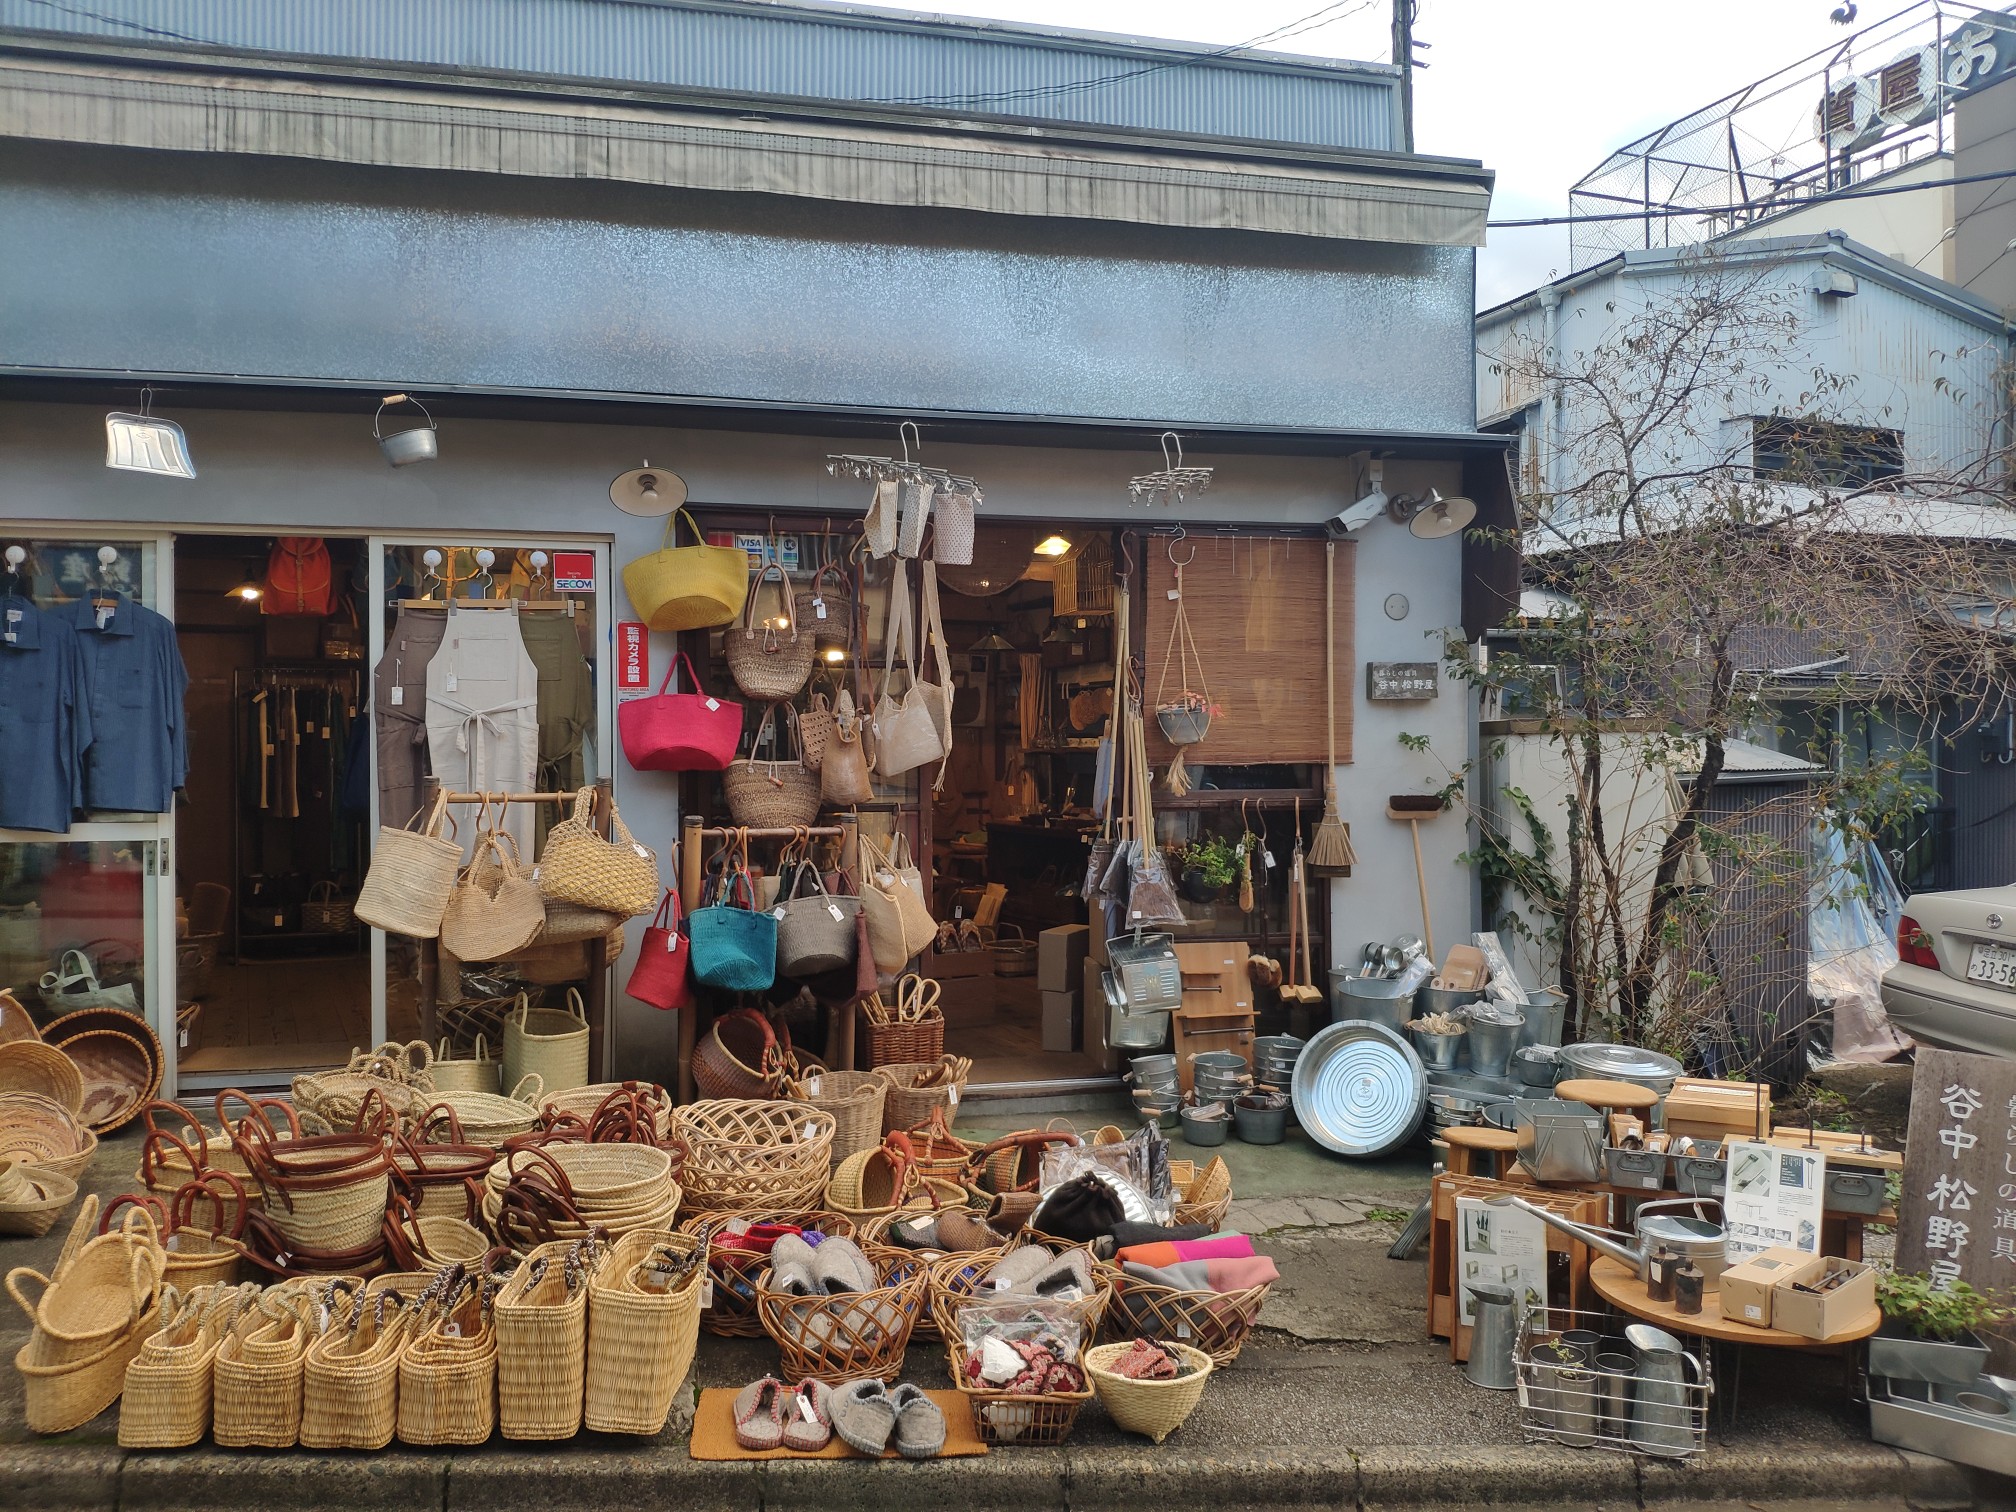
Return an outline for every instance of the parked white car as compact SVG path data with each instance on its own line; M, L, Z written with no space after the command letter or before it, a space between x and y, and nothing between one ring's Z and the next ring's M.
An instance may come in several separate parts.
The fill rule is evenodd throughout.
M1896 1028L1929 1045L2016 1058L2016 887L1999 888L1912 895L1904 904L1897 935L1900 960L1883 978L1881 991L1885 1011Z

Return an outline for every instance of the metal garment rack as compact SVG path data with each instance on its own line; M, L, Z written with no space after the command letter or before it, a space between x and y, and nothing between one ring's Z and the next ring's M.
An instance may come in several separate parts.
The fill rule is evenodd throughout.
M704 875L704 842L738 836L754 841L786 841L800 838L837 839L841 840L841 868L858 876L858 817L852 813L840 816L834 825L773 828L706 826L702 817L686 817L682 822L679 888L681 912L689 916L699 903ZM855 1016L851 1002L844 1011L835 1011L829 1024L825 1060L832 1069L852 1069L855 1055ZM678 1014L678 1094L681 1102L692 1101L696 1092L690 1067L697 1040L697 1012L690 1009Z
M589 1064L592 1081L611 1080L607 1060L608 985L609 965L606 940L599 935L585 942L588 965L584 996L589 1028ZM440 952L438 938L420 942L420 1005L422 1038L431 1046L439 1042L438 999ZM571 803L576 795L571 792L510 793L506 792L447 793L446 800L450 805L492 804ZM593 823L604 840L611 837L614 808L607 779L595 783ZM440 782L430 777L425 786L422 808L429 806L440 796Z

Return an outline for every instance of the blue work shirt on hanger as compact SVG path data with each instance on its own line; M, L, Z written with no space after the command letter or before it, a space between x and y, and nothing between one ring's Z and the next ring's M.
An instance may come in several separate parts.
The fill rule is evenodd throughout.
M92 594L56 612L74 628L81 646L92 738L84 756L83 807L97 811L168 812L175 792L186 780L187 756L184 698L188 679L172 624L161 615L120 595ZM93 607L99 597L114 600L108 610Z
M43 612L23 596L0 597L0 828L63 833L83 799L83 753L91 741L91 721L84 690L81 647L69 621Z

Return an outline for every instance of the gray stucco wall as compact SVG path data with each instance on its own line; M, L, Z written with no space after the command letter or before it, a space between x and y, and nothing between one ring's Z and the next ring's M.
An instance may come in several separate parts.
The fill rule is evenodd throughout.
M646 457L685 476L696 503L821 512L849 522L864 508L862 485L827 478L822 457L831 450L888 451L886 428L843 439L658 429L638 426L444 419L439 462L395 472L383 463L371 438L369 402L350 415L191 410L158 406L186 426L199 477L189 484L105 470L102 409L68 404L0 402L0 545L48 525L342 534L381 531L480 545L487 535L608 539L616 564L657 545L659 524L622 515L607 503L607 481ZM1340 804L1362 863L1354 877L1335 886L1331 937L1350 959L1363 941L1419 930L1408 829L1383 817L1387 794L1430 789L1469 756L1469 700L1448 683L1432 705L1356 705L1355 762L1339 769ZM1357 551L1356 646L1360 660L1433 660L1442 629L1460 622L1460 539L1425 542L1383 520L1363 531ZM931 460L978 477L987 490L986 514L1142 524L1146 512L1126 506L1123 482L1145 462L1133 452L1014 446L930 446ZM1209 454L1191 459L1219 470L1210 492L1152 518L1308 524L1343 506L1351 482L1334 459ZM1471 876L1455 859L1467 844L1463 825L1447 818L1421 832L1439 941L1473 927ZM674 1060L670 1016L622 1002L613 1028L617 1064L626 1074L669 1077ZM613 778L626 821L664 854L678 829L672 777L632 772L618 760ZM1389 464L1388 490L1457 489L1457 464ZM1389 620L1381 603L1397 590L1412 602L1404 621ZM1434 757L1403 750L1401 732L1429 735ZM654 636L653 668L663 671L670 638ZM630 617L619 595L613 619Z

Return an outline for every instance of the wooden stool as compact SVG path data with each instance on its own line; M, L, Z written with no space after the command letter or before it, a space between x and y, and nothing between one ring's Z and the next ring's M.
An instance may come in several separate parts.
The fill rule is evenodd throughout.
M1556 1083L1554 1096L1565 1101L1580 1102L1608 1113L1621 1111L1646 1116L1659 1100L1656 1094L1645 1088L1634 1084L1605 1079L1571 1079Z
M1519 1145L1516 1131L1481 1125L1460 1125L1441 1130L1441 1137L1449 1148L1445 1163L1448 1174L1499 1179Z

